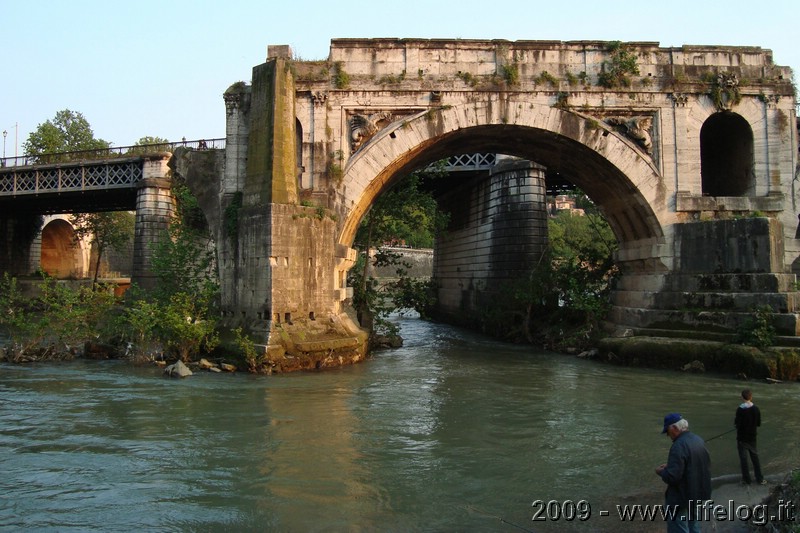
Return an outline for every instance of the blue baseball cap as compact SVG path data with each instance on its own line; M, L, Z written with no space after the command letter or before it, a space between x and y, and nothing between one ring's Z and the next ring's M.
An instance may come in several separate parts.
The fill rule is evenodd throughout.
M668 413L664 418L664 424L663 428L662 433L667 433L669 427L677 422L683 418L679 413Z

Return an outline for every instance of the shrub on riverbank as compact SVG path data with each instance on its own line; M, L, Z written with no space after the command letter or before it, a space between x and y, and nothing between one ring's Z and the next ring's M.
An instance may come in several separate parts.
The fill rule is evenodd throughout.
M116 302L112 289L100 286L94 288L84 285L72 285L60 282L43 274L41 283L37 285L38 293L34 295L23 294L16 279L6 273L0 281L0 326L11 339L5 350L5 359L14 362L48 359L69 359L81 354L85 343L96 338L111 330Z

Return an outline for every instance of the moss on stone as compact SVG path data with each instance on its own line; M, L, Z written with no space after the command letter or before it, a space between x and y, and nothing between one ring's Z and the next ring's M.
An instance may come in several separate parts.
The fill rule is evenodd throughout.
M719 342L659 337L636 336L621 338L606 338L601 340L598 345L601 360L625 366L636 366L679 370L694 361L700 361L708 371L737 375L742 374L752 378L761 378L772 377L770 370L770 361L774 361L779 351L766 351L753 347Z

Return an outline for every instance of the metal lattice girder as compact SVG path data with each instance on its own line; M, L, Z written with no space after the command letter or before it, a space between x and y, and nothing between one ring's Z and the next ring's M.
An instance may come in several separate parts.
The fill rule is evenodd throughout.
M449 172L487 170L496 164L497 155L493 153L474 153L470 154L464 154L452 156L448 159L445 170Z
M12 196L26 194L30 194L79 192L85 190L97 190L119 188L133 188L143 175L142 165L140 161L133 160L124 162L96 162L88 161L80 165L68 166L41 167L17 171L0 175L0 196Z

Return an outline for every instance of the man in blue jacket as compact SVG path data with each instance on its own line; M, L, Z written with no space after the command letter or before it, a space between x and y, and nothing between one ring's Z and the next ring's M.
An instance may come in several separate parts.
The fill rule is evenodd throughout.
M677 532L700 533L701 522L697 518L698 510L711 496L710 457L702 438L688 431L688 422L678 413L670 413L664 417L663 433L667 434L672 441L667 463L658 466L655 471L667 485L665 496L665 508L668 513L672 512L676 514L667 517L667 529L669 533Z

